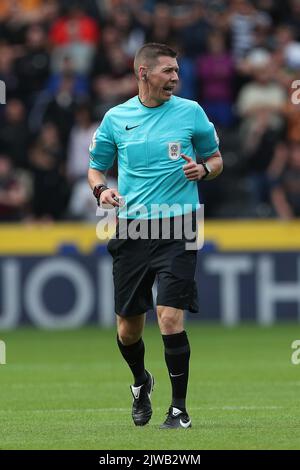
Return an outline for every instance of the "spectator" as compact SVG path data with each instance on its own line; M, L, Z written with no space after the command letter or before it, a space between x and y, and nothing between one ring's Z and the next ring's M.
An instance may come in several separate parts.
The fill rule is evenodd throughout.
M256 10L253 4L248 0L231 0L230 5L230 9L227 18L227 22L232 40L232 53L234 58L237 63L253 48L255 39L255 28L262 22L271 22L271 19L267 13Z
M249 71L252 75L253 79L241 89L237 99L237 109L239 114L247 124L250 120L255 120L261 110L268 112L270 120L280 122L280 114L286 99L286 92L283 86L274 79L277 70L273 68L272 63L271 55L266 52L263 54L257 54L252 56L250 60L250 66Z
M199 93L199 100L207 113L210 119L219 126L226 127L230 126L233 122L233 114L232 110L233 104L233 90L234 64L231 55L226 51L225 40L224 36L220 33L215 32L208 35L207 48L208 52L200 56L197 60L196 65L197 75L199 82L201 93Z
M107 110L109 108L123 101L125 101L134 95L137 86L136 81L131 72L131 61L126 55L120 47L111 47L107 52L106 56L108 61L108 68L99 75L94 78L93 85L93 89L95 96L95 108L98 115L104 114Z
M32 133L38 133L41 127L43 122L50 121L57 122L59 126L61 137L65 146L67 145L70 130L73 124L73 112L77 102L84 101L87 97L89 89L89 82L86 76L74 72L73 64L70 58L65 58L63 64L63 68L60 72L50 75L44 89L36 96L33 107L30 112L28 120Z
M119 32L113 24L109 23L103 28L102 35L102 39L100 43L96 53L93 61L93 65L91 71L91 76L92 80L95 76L106 74L109 73L113 73L113 69L109 52L114 49L119 48L121 40Z
M286 8L285 11L289 11L290 9L290 13L287 15L286 22L288 24L292 27L296 34L295 35L295 39L300 42L300 1L298 0L289 0L288 3L289 8Z
M7 154L0 153L0 222L16 221L20 220L24 215L25 206L28 201L28 196L26 189L21 180L16 173L11 160Z
M65 77L73 77L73 82L72 95L76 97L81 97L84 99L88 94L89 88L89 84L88 80L86 76L75 71L74 63L70 57L66 56L63 60L62 69L56 73L49 75L48 80L45 87L45 91L48 92L51 97L56 96L59 92Z
M75 87L76 83L74 74L70 73L62 76L57 93L49 102L44 113L44 122L55 122L59 130L60 138L65 149L68 144L69 135L74 122L74 113L77 103L76 91Z
M171 8L168 4L164 3L157 3L155 6L151 21L151 26L147 29L146 35L145 42L152 42L163 43L168 44L173 41L174 35L172 24Z
M284 106L283 107L283 114L286 120L286 133L285 138L288 143L292 142L296 143L300 143L300 89L299 91L300 82L293 81L290 76L288 82L287 80L288 97ZM293 87L293 83L296 83L297 88Z
M110 17L110 21L112 25L118 32L120 40L120 45L123 50L127 56L133 59L136 51L138 49L143 45L145 38L145 32L134 20L130 10L125 7L112 8Z
M32 202L32 210L35 217L39 219L56 220L60 219L64 214L68 200L68 188L64 173L64 157L63 148L59 139L58 128L53 124L49 123L44 125L39 136L31 148L29 157L33 178L33 182L34 196Z
M23 54L16 62L16 68L20 84L19 89L21 94L29 105L32 105L35 96L44 86L49 74L49 54L47 50L47 37L45 32L41 26L36 24L29 27L26 33L26 41Z
M24 168L28 167L27 154L27 150L30 139L26 119L25 108L23 104L19 99L14 98L9 100L5 106L4 117L4 121L0 131L0 145L6 149L12 159L14 166Z
M176 94L184 98L195 100L197 100L197 88L196 69L195 62L186 52L183 47L175 43L174 46L171 45L172 48L178 52L178 63L180 71L180 81L177 86L176 90Z
M47 2L40 0L1 0L0 5L0 24L3 28L5 37L12 44L23 44L24 33L27 27L32 24L52 22L55 18L58 10L58 0L47 0Z
M95 131L99 124L93 122L91 109L88 104L82 104L75 110L75 123L71 131L67 159L67 176L71 182L75 182L83 177L86 181L86 175L88 168L88 159L86 155L86 150L89 146Z
M287 25L279 25L275 32L276 57L278 62L281 67L294 71L300 70L300 42L296 42L296 31L291 26Z
M4 42L0 43L0 80L5 83L6 93L6 98L7 100L12 97L15 97L19 92L20 80L17 74L15 66L15 56L13 46L10 45ZM5 110L0 108L1 118L4 114Z
M242 88L239 94L237 102L237 108L242 119L240 129L241 154L246 160L246 167L248 171L248 179L253 210L253 214L257 216L264 204L268 204L267 170L275 150L277 144L282 137L285 123L282 112L286 99L286 93L284 87L273 80L274 72L272 69L271 56L267 55L252 60L252 71L254 80Z
M274 40L272 33L272 28L273 24L270 16L262 16L256 24L254 28L253 35L253 49L257 48L264 49L269 51L273 51L275 47Z
M292 143L283 150L284 154L284 159L281 155L277 156L276 163L274 162L272 170L270 174L272 183L271 200L276 214L283 219L290 219L296 217L300 217L300 143ZM285 159L285 165L282 164Z
M202 2L190 2L190 4L184 6L183 8L175 9L172 24L172 26L176 35L183 47L189 57L193 59L201 53L205 52L207 37L208 33L212 31L216 26L216 24L212 24L209 18L208 11Z
M13 19L15 23L23 23L26 21L30 21L34 20L39 12L42 5L42 0L2 0L0 6L0 19L7 21L9 21Z
M96 21L85 14L81 6L79 1L77 2L72 2L69 7L66 15L57 19L51 28L49 38L53 48L51 60L53 73L61 70L63 62L66 56L71 58L74 64L75 71L84 74L88 74L99 38L100 32Z

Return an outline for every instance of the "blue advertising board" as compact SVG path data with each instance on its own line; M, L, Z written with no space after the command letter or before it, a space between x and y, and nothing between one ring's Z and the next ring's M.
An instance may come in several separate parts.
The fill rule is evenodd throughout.
M107 327L113 325L115 321L114 315L112 269L110 257L105 248L96 255L81 255L77 254L46 256L0 256L0 329L8 329L23 325L32 325L42 328L75 328L88 324L92 324ZM270 325L278 321L300 321L300 252L214 252L199 252L196 277L199 294L199 314L187 314L188 320L220 322L229 326L245 321L256 322L263 325ZM155 316L150 312L150 319ZM155 300L155 285L153 291Z

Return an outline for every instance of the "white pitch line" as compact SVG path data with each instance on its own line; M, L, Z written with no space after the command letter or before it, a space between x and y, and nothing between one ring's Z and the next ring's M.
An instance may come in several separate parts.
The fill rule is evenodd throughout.
M225 406L221 407L210 407L206 409L212 410L216 410L218 409L231 411L248 410L272 410L281 409L284 407L280 406Z
M117 412L126 412L130 411L130 406L127 408L113 408L79 409L43 409L11 410L13 409L6 410L4 409L0 410L0 414L11 413L16 413L14 412L23 413L83 413L87 412L88 413L101 413L108 412L106 413ZM211 407L207 407L203 406L201 407L190 407L189 410L212 410L235 411L241 411L246 410L250 411L271 410L277 410L285 408L281 406L233 406ZM157 410L162 410L162 408L158 408Z

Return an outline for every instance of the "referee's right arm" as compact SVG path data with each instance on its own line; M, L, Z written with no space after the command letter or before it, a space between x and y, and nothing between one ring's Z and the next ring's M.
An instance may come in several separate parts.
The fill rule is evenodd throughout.
M89 167L88 174L88 181L95 197L97 198L98 205L103 204L108 204L114 207L120 207L120 203L119 200L121 196L120 195L116 188L110 188L106 187L106 182L104 174L99 170L94 169ZM98 193L97 189L100 185L99 191ZM100 186L104 185L104 187Z
M99 170L93 168L89 168L88 173L88 181L90 186L93 192L95 186L101 184L106 184L106 179L104 175L104 173Z
M90 161L88 173L88 181L93 193L97 200L98 204L110 204L114 206L120 206L118 199L120 196L116 188L108 188L106 185L106 179L103 173L112 166L117 152L116 144L115 144L111 130L109 116L106 114L100 125L94 134L92 141L89 148L90 157Z

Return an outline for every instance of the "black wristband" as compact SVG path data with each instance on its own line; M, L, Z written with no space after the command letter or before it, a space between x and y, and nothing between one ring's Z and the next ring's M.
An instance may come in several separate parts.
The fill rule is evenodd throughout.
M100 204L100 197L102 193L103 192L108 189L110 189L104 184L98 184L94 187L93 194L97 200L98 207Z

